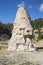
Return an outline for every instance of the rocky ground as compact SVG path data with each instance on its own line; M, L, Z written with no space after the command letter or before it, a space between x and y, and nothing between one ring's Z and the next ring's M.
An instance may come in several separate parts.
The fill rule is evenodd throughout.
M9 52L7 51L8 45L6 42L2 42L4 43L0 42L0 65L43 65L43 52L36 51L34 52Z
M0 52L0 65L43 65L43 52Z

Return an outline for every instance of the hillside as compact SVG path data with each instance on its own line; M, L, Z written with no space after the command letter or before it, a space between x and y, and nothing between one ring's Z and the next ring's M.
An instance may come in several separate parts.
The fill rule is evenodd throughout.
M36 19L32 21L32 25L34 29L38 29L43 27L43 18L40 18Z
M13 28L13 24L10 23L4 24L0 21L0 40L5 40L10 39L11 35L11 32ZM36 29L40 30L38 29L43 28L43 18L38 18L40 19L36 19L33 21L31 21L32 27L33 25L34 31ZM43 31L42 30L42 32L43 32Z
M0 22L0 40L6 40L10 38L11 37L11 33L13 26L12 24L8 23L9 24L4 24Z

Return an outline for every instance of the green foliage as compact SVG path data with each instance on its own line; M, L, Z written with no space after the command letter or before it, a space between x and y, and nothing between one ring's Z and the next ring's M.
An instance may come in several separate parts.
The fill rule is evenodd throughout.
M43 39L43 35L41 33L40 36L38 36L39 39Z
M43 18L38 18L40 19L35 19L35 20L31 22L34 29L38 29L42 27L43 27Z
M38 34L38 39L43 39L43 35L42 34L43 32L41 32L41 28L43 28L43 18L38 18L40 19L36 19L30 23L32 24L34 31L35 29L39 31L35 32L36 33Z
M11 33L13 26L12 24L8 23L9 24L4 24L0 22L0 40L6 40L10 38L11 37Z
M39 27L38 32L38 39L42 38L41 37L41 29Z
M38 40L43 39L43 31L42 33L40 27L36 33L38 34L38 39L40 39Z
M6 24L1 23L1 20L0 22L0 40L6 40L10 38L11 36L11 32L13 28L13 24L10 23ZM38 18L40 19L37 19L31 22L32 25L34 29L38 29L39 30L38 33L40 35L39 39L40 37L43 38L39 29L42 27L43 27L43 18Z

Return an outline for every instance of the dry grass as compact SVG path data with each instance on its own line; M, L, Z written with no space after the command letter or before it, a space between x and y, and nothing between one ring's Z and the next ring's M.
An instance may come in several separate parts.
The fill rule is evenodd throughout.
M8 43L2 42L0 42L0 52L6 52L8 47Z

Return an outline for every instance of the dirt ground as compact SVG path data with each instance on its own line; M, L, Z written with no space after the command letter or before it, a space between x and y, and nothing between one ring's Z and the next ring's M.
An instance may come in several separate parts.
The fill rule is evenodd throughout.
M11 52L7 51L8 45L8 43L4 42L0 42L0 65L43 65L43 51L41 52L37 51L31 52ZM43 44L43 40L40 41L36 43L35 42L36 46L40 46L40 43L42 47ZM37 45L37 43L38 43L38 44Z
M43 52L0 52L0 65L43 65Z

